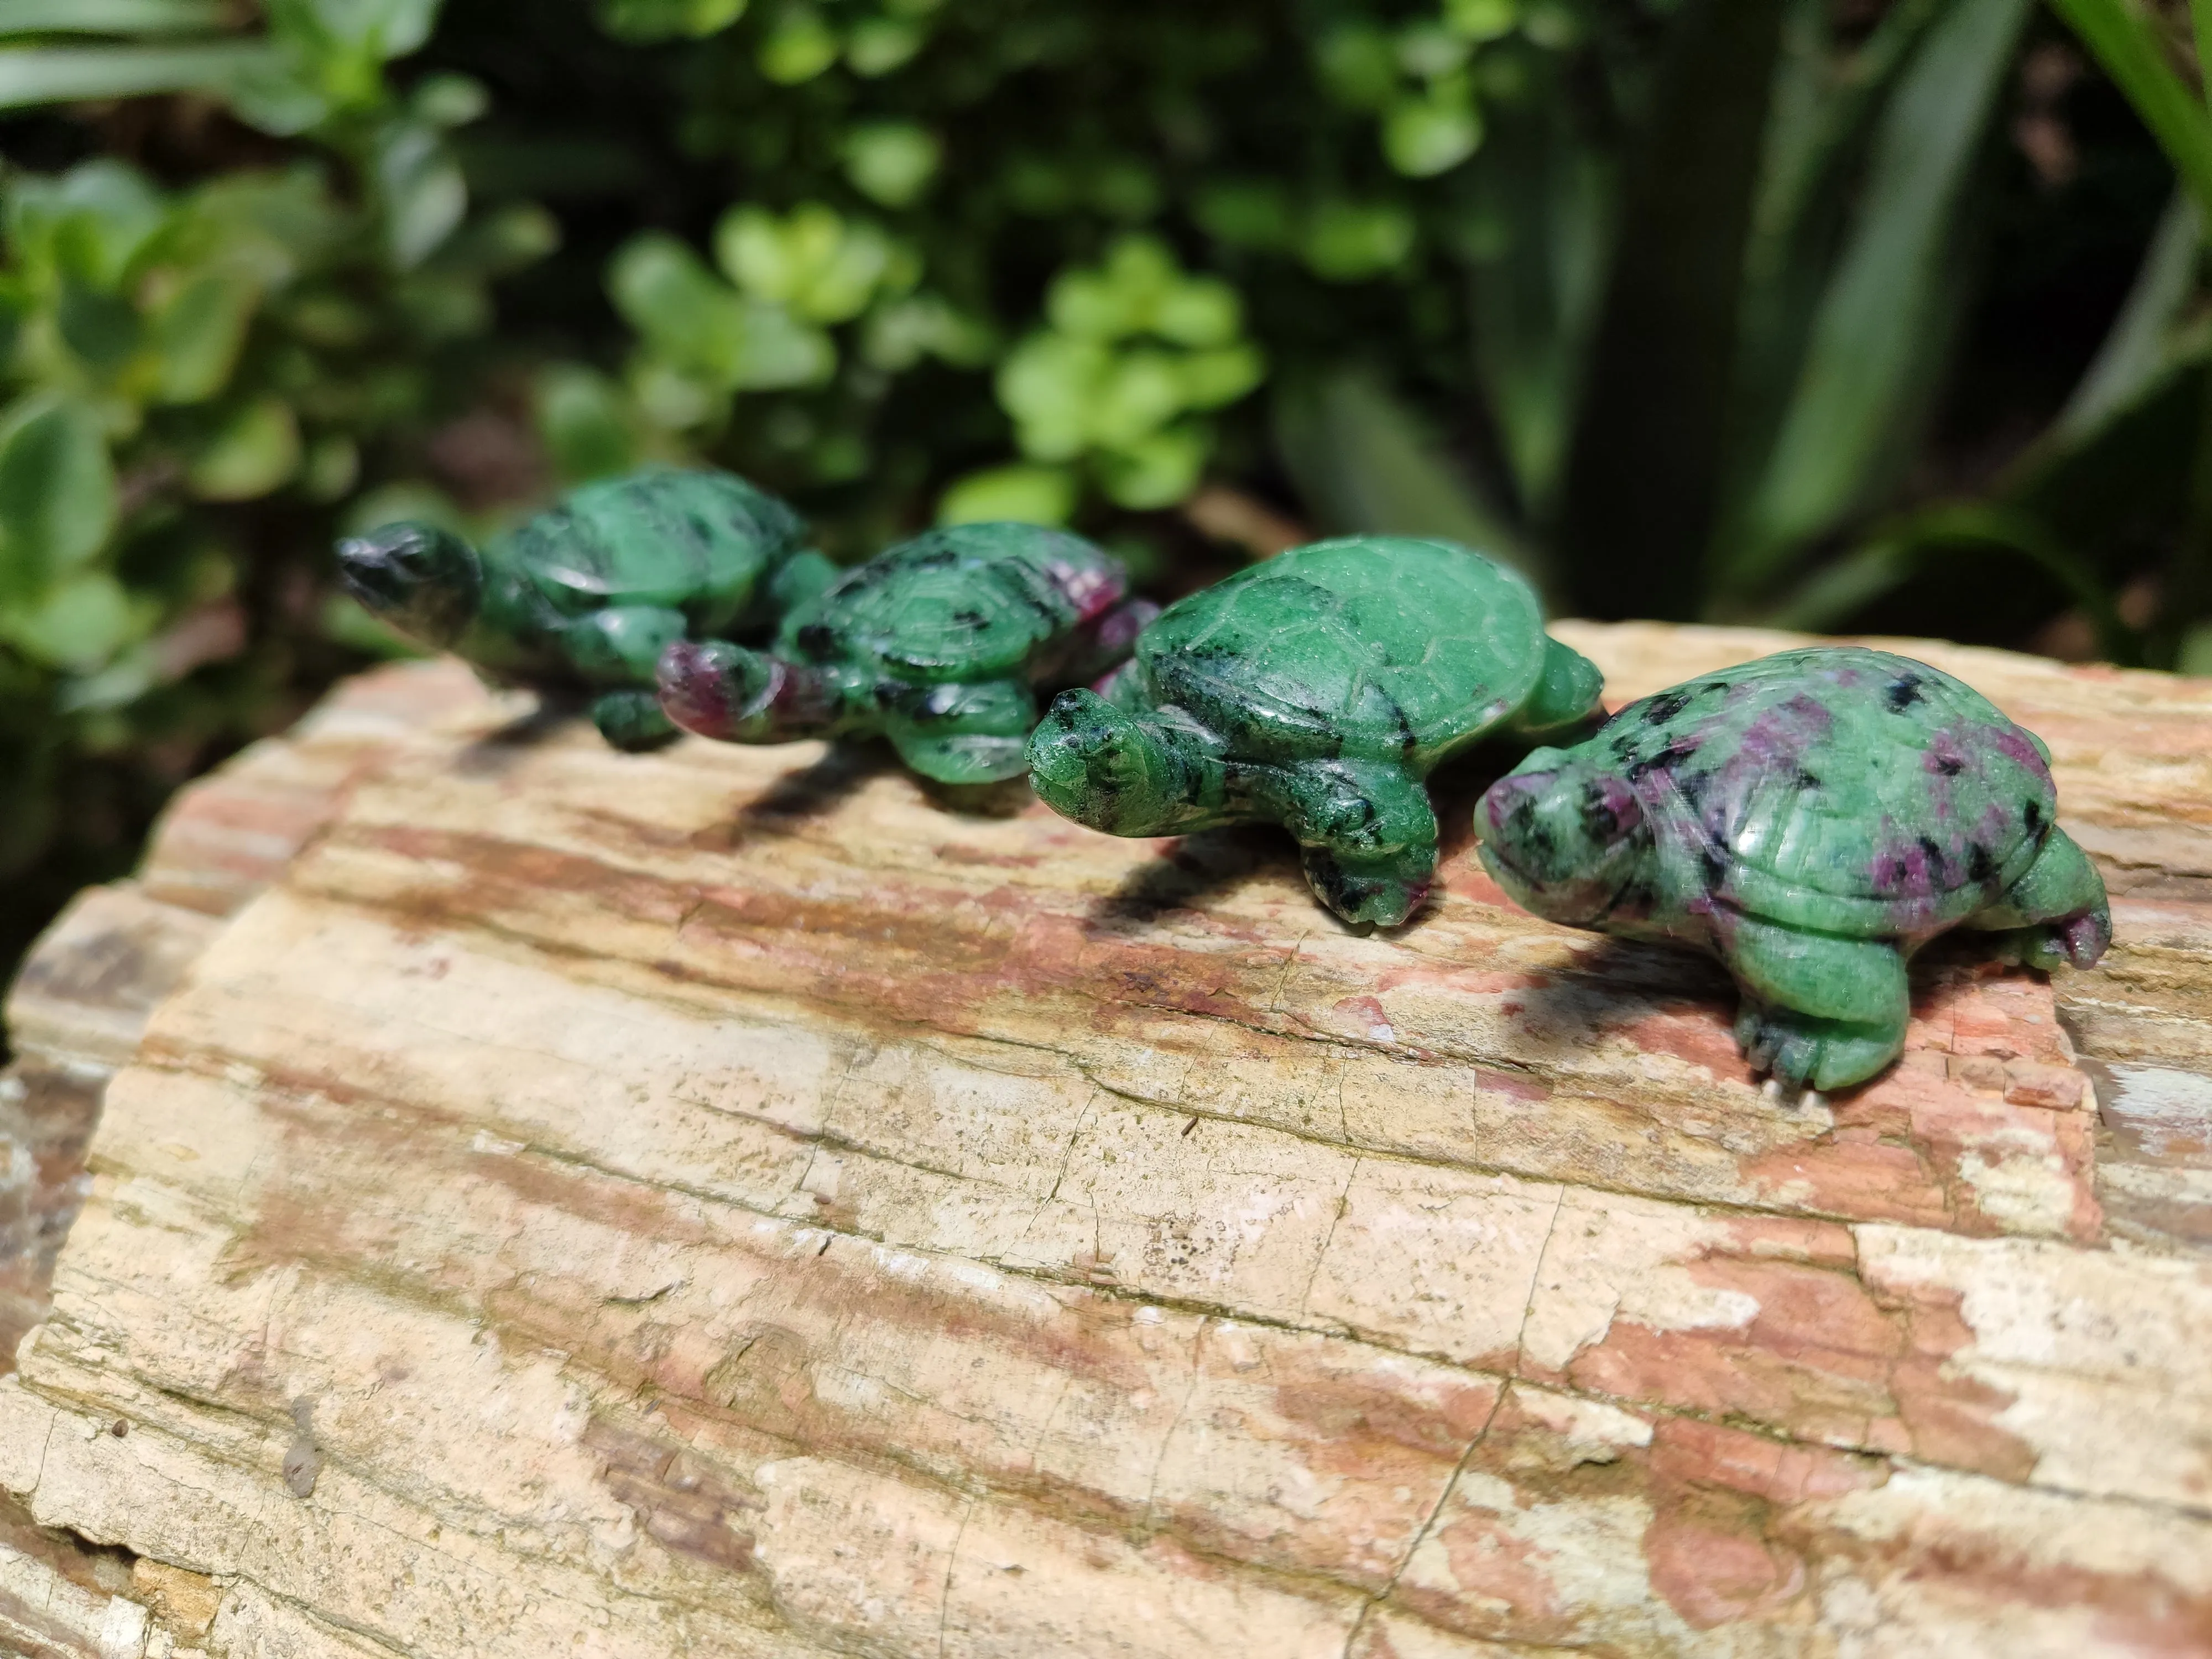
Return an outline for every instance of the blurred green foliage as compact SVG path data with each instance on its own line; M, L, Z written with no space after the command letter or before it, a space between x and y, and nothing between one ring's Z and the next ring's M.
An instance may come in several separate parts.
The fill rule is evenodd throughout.
M1905 629L2212 667L2212 433L2199 227L2212 213L2212 140L2185 15L2116 1L1704 0L0 0L0 963L73 884L124 868L152 810L181 777L289 718L332 676L397 646L331 593L325 549L337 531L408 512L489 532L568 483L655 459L730 465L797 501L836 556L857 558L927 521L1008 515L1078 524L1121 549L1163 594L1218 575L1280 530L1432 532L1484 542L1525 567L1563 610Z

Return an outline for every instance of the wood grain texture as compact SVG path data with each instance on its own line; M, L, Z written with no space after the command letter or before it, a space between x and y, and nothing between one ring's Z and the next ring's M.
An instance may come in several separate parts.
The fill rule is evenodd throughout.
M1905 1061L1890 1077L1829 1103L1778 1110L1735 1056L1724 980L1686 958L1536 922L1502 904L1466 845L1471 779L1448 798L1444 893L1397 938L1358 939L1310 902L1288 845L1261 832L1123 843L1014 803L1001 816L962 815L871 755L692 743L647 757L607 752L586 730L515 720L440 665L386 671L295 738L201 787L164 834L139 887L89 896L41 951L10 1008L30 1068L76 1066L73 1109L56 1105L43 1200L53 1233L83 1203L53 1273L51 1306L0 1388L0 1631L18 1595L54 1652L225 1655L1624 1655L2212 1654L2212 684L1913 645L2052 744L2066 823L2112 879L2119 941L2106 968L2046 981L1939 952L1918 973ZM1570 626L1619 699L1795 641L1729 630ZM24 1318L43 1307L35 1262L17 1290Z

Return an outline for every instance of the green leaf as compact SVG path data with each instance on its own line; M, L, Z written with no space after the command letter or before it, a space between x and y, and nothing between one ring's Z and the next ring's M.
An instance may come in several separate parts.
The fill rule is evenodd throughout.
M377 144L376 173L384 199L386 245L394 267L405 271L419 266L447 240L466 215L467 192L462 173L436 129L420 122L403 122L390 126Z
M224 501L254 500L270 494L290 479L300 466L302 446L296 421L289 404L274 397L262 397L243 406L225 422L186 471L186 482L194 495L202 500Z
M910 22L889 17L862 20L850 28L846 45L846 60L855 74L871 78L893 72L911 59L926 42L926 33Z
M675 362L693 366L726 386L736 383L744 349L745 314L743 298L714 276L687 245L663 233L647 233L630 240L614 257L609 273L609 292L623 316L657 352Z
M118 290L137 262L171 222L171 207L158 191L134 169L118 161L103 159L80 165L55 178L18 177L9 185L6 199L9 238L15 259L46 282L59 276L100 291Z
M600 26L617 39L641 42L681 38L704 39L725 30L744 15L747 0L599 0L597 10Z
M1182 383L1176 359L1164 351L1140 349L1121 356L1097 386L1084 414L1093 442L1111 449L1130 449L1144 441L1183 410Z
M1236 341L1243 327L1243 310L1241 297L1228 283L1209 277L1191 277L1177 283L1159 301L1150 319L1152 330L1162 337L1193 348L1227 347Z
M941 500L936 520L942 525L1012 520L1052 526L1065 525L1073 515L1079 489L1073 474L1062 467L1014 465L971 474L948 487Z
M2196 289L2204 218L2190 193L2178 188L2160 221L2122 309L2063 409L2039 445L2063 447L2082 441L2124 409L2132 406L2183 364L2178 326Z
M64 281L56 309L56 322L59 334L72 353L98 376L112 377L137 350L143 333L138 312L126 299Z
M1194 409L1218 408L1243 398L1259 385L1265 377L1265 362L1255 348L1241 343L1214 349L1191 353L1176 362L1176 369L1184 406Z
M2087 46L2152 133L2203 212L2212 216L2212 118L2169 64L2156 26L2126 0L2051 0L2054 8Z
M156 397L162 403L178 404L201 402L216 395L228 384L260 295L254 284L219 272L188 281L160 307L152 319L151 342L158 363Z
M100 667L132 637L137 620L132 601L112 575L98 570L82 573L57 586L28 607L0 611L0 633L28 655L52 666L82 674Z
M826 204L804 203L782 220L757 207L742 206L726 214L715 232L716 260L740 289L754 297L787 306L806 320L826 325L846 321L861 313L890 272L893 248L872 225L850 224Z
M1316 381L1295 382L1276 396L1276 447L1297 489L1314 516L1333 532L1437 537L1477 547L1516 566L1540 583L1541 565L1534 552L1486 506L1413 415L1370 374L1344 370Z
M227 29L234 20L231 9L222 0L0 0L0 36L38 33L62 33L137 35L209 33Z
M57 394L42 393L19 401L0 420L0 601L26 603L103 549L115 529L118 509L117 482L100 421L89 405Z
M1308 216L1300 241L1300 254L1312 271L1327 280L1347 282L1364 280L1399 268L1412 251L1416 230L1410 214L1393 203L1337 200L1321 203Z
M533 399L537 428L557 472L565 482L575 483L628 471L638 463L639 447L627 400L617 385L595 370L573 364L555 364L539 371Z
M1483 139L1482 120L1462 82L1398 101L1389 110L1382 133L1385 155L1396 171L1409 177L1429 178L1449 171L1473 155Z
M1499 38L1510 32L1518 21L1518 8L1515 0L1444 0L1443 11L1447 25L1467 39L1480 42Z
M0 108L16 108L191 91L227 94L245 76L282 70L282 59L271 47L259 43L224 43L170 46L106 46L34 48L0 51Z
M266 0L265 9L274 30L325 48L350 48L380 61L407 56L426 45L443 0Z
M942 145L936 137L920 126L903 122L882 122L858 125L847 134L842 151L847 179L865 196L887 207L902 207L917 199L933 180L942 159Z
M1036 460L1069 460L1081 453L1090 441L1090 410L1114 365L1111 352L1098 342L1048 332L1035 335L1018 345L1001 365L994 382L999 401L1016 422L1018 438L1024 453Z
M799 5L787 8L777 20L759 47L757 60L763 74L779 85L797 85L816 78L836 62L841 50L838 37L811 6Z
M1864 499L1879 465L1897 452L1899 431L1923 386L1931 332L1948 321L1941 307L1957 208L1978 156L1981 138L2027 13L2027 0L1960 0L1932 29L1900 82L1881 122L1854 234L1821 302L1805 362L1760 484L1749 506L1744 541L1729 562L1734 582L1755 590L1803 542L1829 529Z
M1171 507L1188 498L1196 489L1212 446L1211 434L1196 423L1187 422L1152 432L1132 443L1102 452L1095 461L1100 482L1110 501L1130 510L1155 510Z

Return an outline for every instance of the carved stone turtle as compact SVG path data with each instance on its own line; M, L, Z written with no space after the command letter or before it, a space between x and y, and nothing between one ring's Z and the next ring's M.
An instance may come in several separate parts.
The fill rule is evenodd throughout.
M1149 837L1241 822L1281 823L1302 845L1309 883L1323 904L1353 925L1396 925L1425 899L1437 859L1437 825L1424 781L1435 766L1499 728L1534 738L1576 726L1595 710L1601 680L1593 664L1545 634L1537 597L1520 575L1462 545L1432 540L1369 536L1322 542L1285 552L1175 604L1140 636L1130 664L1098 691L1067 691L1053 704L1030 744L1031 783L1039 796L1066 817L1114 835Z
M884 736L914 770L945 784L980 784L1020 775L1025 766L1025 744L1037 717L1036 689L1091 679L1120 662L1157 606L1128 598L1127 574L1119 562L1080 538L1034 525L997 521L936 529L887 550L788 613L771 652L715 641L677 643L664 654L658 674L663 708L679 726L707 737L743 744L774 744L805 738Z
M833 580L836 568L817 553L804 550L805 527L789 507L732 474L655 468L585 485L479 551L450 532L423 523L399 522L341 544L337 552L343 586L366 607L413 639L459 655L493 680L555 693L584 691L598 729L617 749L647 749L676 736L652 691L654 665L668 644L684 637L763 637L785 610Z
M1718 955L1742 991L1735 1036L1753 1066L1786 1084L1829 1091L1871 1078L1900 1053L1908 1020L1906 960L1922 944L1954 926L1990 931L1999 954L2033 967L2094 964L2111 940L2104 884L2078 846L2055 824L2056 796L2043 744L1956 678L1917 661L1869 648L1797 649L1706 675L1631 705L1577 747L1535 750L1484 795L1474 817L1482 860L1510 896L1540 917L1628 938L1680 941Z

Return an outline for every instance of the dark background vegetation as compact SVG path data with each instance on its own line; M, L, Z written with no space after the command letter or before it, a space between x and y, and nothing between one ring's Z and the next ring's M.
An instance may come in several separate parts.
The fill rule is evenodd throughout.
M2212 672L2212 472L2197 209L2212 199L2212 149L2184 15L2090 0L0 0L0 976L72 890L128 869L153 816L179 782L296 716L332 678L399 648L331 590L332 538L404 513L489 535L574 482L652 459L717 461L789 495L848 560L941 517L1063 519L1116 547L1166 596L1309 534L1369 529L1456 535L1521 563L1560 611L1909 633Z

